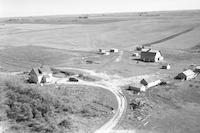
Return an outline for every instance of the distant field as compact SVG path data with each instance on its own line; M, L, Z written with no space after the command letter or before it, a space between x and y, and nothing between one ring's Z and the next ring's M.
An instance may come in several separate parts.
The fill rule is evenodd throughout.
M26 45L43 46L64 49L87 50L92 50L102 48L107 48L116 47L122 49L128 49L133 48L137 45L141 45L156 42L160 40L165 40L155 45L157 46L167 48L186 49L197 45L200 41L198 37L200 34L199 25L200 27L200 11L196 10L197 11L188 11L166 12L150 12L145 14L135 13L113 14L93 15L89 15L88 18L79 18L79 16L51 16L37 17L17 18L13 18L1 19L0 32L0 45L5 47L12 46L22 46ZM194 27L192 31L182 34L173 38L169 38L175 34L183 32Z

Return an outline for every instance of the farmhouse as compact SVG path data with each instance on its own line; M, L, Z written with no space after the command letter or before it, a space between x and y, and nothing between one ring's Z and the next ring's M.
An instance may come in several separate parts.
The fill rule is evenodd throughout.
M143 79L139 82L142 84L146 87L148 88L153 87L161 83L161 80L156 79L152 78L147 78L149 79Z
M147 49L142 49L141 52L141 58L139 58L143 61L148 62L156 62L160 61L164 59L161 54L161 52L157 50Z
M185 80L190 80L196 77L198 75L196 74L190 69L189 69L183 72L178 74L176 78L178 79Z
M39 67L37 68L32 68L32 69L29 74L30 78L29 76L29 82L34 83L46 83L51 82L52 78L52 72L49 67Z

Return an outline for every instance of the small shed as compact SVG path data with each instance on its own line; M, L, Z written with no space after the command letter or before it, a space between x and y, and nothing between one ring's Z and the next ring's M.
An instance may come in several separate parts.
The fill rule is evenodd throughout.
M141 84L148 88L153 87L160 84L161 82L161 80L159 79L150 78L146 79L142 79L140 82Z
M195 73L190 69L187 69L189 70L185 70L184 72L178 74L176 78L178 79L185 80L190 80L196 77L198 75Z
M196 66L195 68L195 72L196 72L200 73L200 66Z
M164 64L162 67L162 69L171 69L171 65L169 64Z
M115 53L119 52L119 50L115 48L112 48L111 47L110 52Z
M157 50L149 49L142 49L141 52L141 58L139 58L143 61L148 62L158 62L163 60L164 58L161 54L161 52Z
M133 55L131 56L138 57L139 55L139 53L133 53Z
M107 50L101 49L99 49L99 53L105 53L106 51Z
M146 87L144 85L140 84L132 84L131 86L130 84L128 90L131 90L135 92L136 93L142 92L146 91Z

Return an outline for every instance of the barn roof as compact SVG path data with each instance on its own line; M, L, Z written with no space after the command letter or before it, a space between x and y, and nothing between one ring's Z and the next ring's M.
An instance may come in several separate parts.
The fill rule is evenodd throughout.
M161 79L154 77L149 77L151 78L147 78L140 80L142 81L143 80L147 82L147 83L151 83L159 80Z
M45 66L46 67L42 66L44 67L40 67L37 69L43 73L45 72L46 73L52 73L51 69L49 67Z
M200 70L200 66L196 66L196 68L194 68Z
M148 53L152 53L157 54L155 53L161 52L159 50L147 49L142 49L141 52Z
M33 70L37 76L41 75L43 73L52 73L52 72L49 67L36 67L32 68L32 72Z
M187 76L194 75L196 74L190 69L189 69L183 72L182 73Z

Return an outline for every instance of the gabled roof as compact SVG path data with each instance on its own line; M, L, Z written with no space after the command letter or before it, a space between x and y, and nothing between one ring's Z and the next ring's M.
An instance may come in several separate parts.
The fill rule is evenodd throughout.
M52 72L49 67L34 67L36 68L32 68L31 72L33 72L38 76L44 73L48 73L46 74L51 73L52 73Z
M38 76L41 74L39 73L38 68L32 68L31 72L29 73L31 74L33 72Z
M196 74L190 69L189 69L183 72L182 73L187 76L194 75Z
M143 80L147 82L148 83L150 83L160 80L160 79L153 77L149 78L143 79L141 81Z
M196 66L195 70L196 69L200 69L200 66Z
M155 54L161 51L157 50L149 49L142 49L141 52L150 53L155 53Z
M37 69L43 73L45 72L46 73L52 73L52 72L49 67L46 67L42 66L44 67L40 67Z

